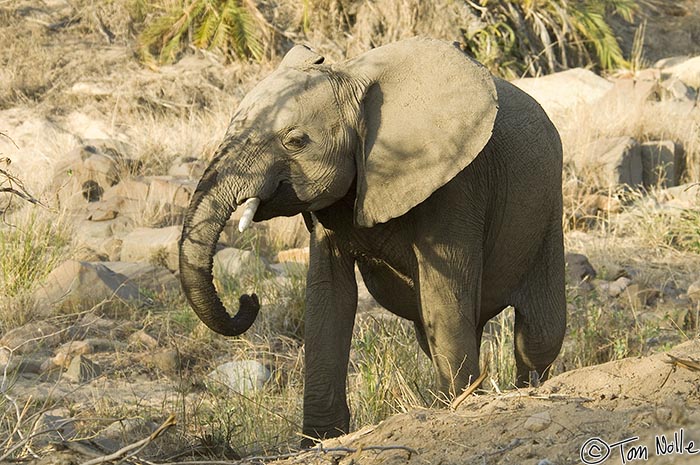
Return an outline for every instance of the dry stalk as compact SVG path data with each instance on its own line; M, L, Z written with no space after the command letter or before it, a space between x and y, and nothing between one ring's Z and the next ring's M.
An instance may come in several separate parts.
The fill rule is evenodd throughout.
M304 450L282 454L265 456L253 456L234 461L199 461L167 462L163 463L147 462L151 465L235 465L256 464L291 458L307 457L314 454L318 455L323 454L342 453L346 454L361 453L365 451L373 451L380 453L387 451L398 450L404 451L408 453L410 460L410 456L419 452L409 447L400 445L376 446L363 446L356 448L345 447L341 446L337 447L324 447L319 444L318 446ZM88 465L87 462L81 465Z
M679 367L684 368L691 371L696 371L700 372L700 362L690 359L685 359L679 358L669 354L666 355L671 359L669 360L665 360L665 363L671 364L675 367Z
M82 465L96 465L116 460L122 460L134 456L168 429L176 424L176 419L174 414L171 414L166 421L147 437L141 440L122 448L111 454L96 458L83 463Z
M476 391L476 390L486 378L488 374L487 370L483 369L481 375L472 383L458 396L450 403L450 408L454 410L468 397Z

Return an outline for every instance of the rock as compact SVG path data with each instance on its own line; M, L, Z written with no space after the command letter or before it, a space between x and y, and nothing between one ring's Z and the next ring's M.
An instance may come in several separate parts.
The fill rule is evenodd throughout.
M654 187L670 187L678 185L682 175L684 167L684 157L683 150L672 141L656 141L641 143L641 156L643 172L642 175L644 187L648 189Z
M104 208L108 208L116 210L122 215L140 217L144 209L150 185L149 181L145 178L141 177L135 177L123 180L114 186L105 190L103 201L107 203Z
M166 268L147 263L136 263L115 261L117 262L104 262L103 264L114 272L127 277L127 282L135 284L141 291L151 295L161 295L165 293L170 293L179 292L180 288L180 282L171 271Z
M113 220L117 217L119 213L117 209L111 204L107 202L100 202L98 203L94 203L88 206L88 212L87 219L91 221L98 222Z
M661 294L658 290L644 287L636 283L633 283L628 286L625 291L624 291L631 303L637 308L642 308L654 305L657 301Z
M39 419L34 426L33 433L37 435L32 439L32 446L36 448L41 448L46 447L49 443L67 441L74 439L77 435L74 422L68 409L64 408L58 408L42 413Z
M53 348L61 342L62 334L58 327L50 323L42 321L34 321L17 328L7 331L0 340L0 346L5 347L11 350L16 354L29 354L38 352L41 348Z
M566 112L581 104L590 104L600 99L613 87L613 83L599 76L591 71L580 68L576 68L536 78L526 78L514 80L512 83L529 94L537 100L551 118L556 119L556 116Z
M550 426L552 422L549 412L544 412L540 412L532 415L526 420L524 424L524 428L532 432L539 432L544 430Z
M269 245L277 250L308 247L310 236L303 219L302 215L297 215L292 217L279 217L268 220L263 223L266 230L266 234L270 243Z
M143 330L138 330L129 336L128 341L129 345L145 348L149 350L155 350L158 346L158 341Z
M583 153L576 157L572 161L578 173L592 184L603 188L612 189L622 186L627 186L633 189L643 185L643 171L641 149L637 141L629 137L618 137L614 138L596 140L585 147Z
M687 101L694 102L697 97L697 92L687 86L678 78L671 78L661 83L661 89L663 97L667 100L674 100L683 102Z
M65 343L56 350L53 358L53 362L56 366L67 367L76 355L82 355L91 354L99 352L104 352L113 351L115 347L115 342L111 340L102 338L93 338L80 341L76 340Z
M271 375L270 370L258 361L252 360L243 360L230 362L220 365L207 376L212 380L222 384L234 391L243 394L256 390L262 389L265 383L270 379Z
M125 145L109 139L88 140L74 149L60 160L55 166L52 183L52 189L56 191L59 202L61 207L75 208L83 203L100 201L108 188L118 183L124 173L136 166L136 162L125 157Z
M178 250L178 244L182 228L181 226L172 226L163 228L137 228L125 236L123 239L121 251L121 260L127 262L142 262L165 267L172 271L177 270L179 265Z
M116 273L101 263L81 262L73 260L69 260L62 263L49 274L44 284L33 294L39 308L46 312L57 310L63 313L71 313L77 310L86 310L92 308L98 308L104 312L116 311L123 302L141 303L146 301L136 285L128 281L126 276Z
M633 78L623 78L614 80L612 88L601 98L606 102L614 102L629 106L650 100L655 101L659 99L661 92L661 86L659 85L660 75L657 70L647 70L650 71L655 71L653 74L645 76L638 75Z
M169 176L156 176L151 179L148 193L147 202L151 205L170 205L182 208L183 210L189 206L190 200L197 185L197 181Z
M175 374L179 373L182 367L181 358L179 353L176 349L166 348L155 352L147 354L143 359L146 364L153 367L166 374Z
M207 165L206 161L191 157L181 157L175 161L167 173L172 176L178 176L195 180L200 179Z
M686 184L662 190L657 193L658 200L665 205L678 209L696 209L700 203L700 183L693 183L691 184Z
M695 57L677 61L665 67L661 70L662 77L669 79L672 78L676 78L689 87L696 89L700 89L700 56Z
M213 268L215 276L219 279L226 277L230 279L236 279L245 276L253 276L262 274L266 272L268 268L264 261L253 252L230 247L221 250L216 253L213 260Z
M82 383L87 382L99 376L102 371L100 365L93 362L83 355L76 355L71 361L66 371L63 375L64 378L73 383Z
M628 287L632 282L630 278L624 276L619 278L612 282L604 281L597 282L597 286L599 290L606 293L611 297L617 297L621 295Z
M693 302L697 304L700 303L700 280L694 282L688 287L687 294L688 298Z
M112 423L106 428L95 436L93 441L106 451L112 452L121 449L126 444L131 444L142 439L147 437L159 427L156 423L140 418L126 418ZM158 452L159 448L156 443L151 443L144 448L138 455L149 457L153 454ZM164 434L171 434L166 431Z
M565 259L567 274L571 283L585 290L591 290L592 286L591 282L597 275L596 271L592 266L586 256L582 254L570 253L566 253Z

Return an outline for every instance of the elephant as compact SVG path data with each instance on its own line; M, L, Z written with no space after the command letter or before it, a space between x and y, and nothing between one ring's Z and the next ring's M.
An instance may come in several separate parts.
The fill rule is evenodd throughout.
M217 295L212 276L212 261L219 235L234 210L244 208L238 229L244 230L253 221L302 214L310 233L309 267L306 282L303 432L307 439L334 437L348 432L350 417L346 394L348 363L357 305L356 266L369 292L383 308L414 323L417 341L433 364L438 392L450 399L460 394L479 373L480 344L485 323L510 305L515 309L514 344L518 386L527 385L535 372L543 381L562 346L566 323L562 213L562 147L558 132L538 103L509 82L499 79L453 44L430 38L414 38L378 47L345 61L330 64L310 48L298 44L286 54L276 70L260 82L242 99L230 122L224 138L198 184L186 213L179 247L180 275L183 292L200 319L212 330L228 336L242 335L253 323L261 306L256 294L240 296L238 312L231 316Z

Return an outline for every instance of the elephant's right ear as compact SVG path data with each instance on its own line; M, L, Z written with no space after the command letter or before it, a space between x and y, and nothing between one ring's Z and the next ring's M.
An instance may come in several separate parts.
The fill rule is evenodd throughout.
M287 52L280 65L281 68L286 67L293 68L304 67L323 63L324 57L318 54L305 45L297 45Z
M436 40L416 38L379 47L345 63L344 70L365 84L360 112L362 143L357 158L357 193L355 205L355 224L368 227L397 218L425 200L434 192L452 179L476 158L490 140L498 108L495 83L489 71L451 44Z

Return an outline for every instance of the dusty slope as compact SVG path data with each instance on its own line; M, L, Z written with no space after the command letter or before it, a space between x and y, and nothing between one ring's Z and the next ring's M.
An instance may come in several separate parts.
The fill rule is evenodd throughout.
M276 463L293 464L298 463L323 464L329 463L370 465L375 464L568 464L581 463L579 454L586 443L586 463L621 464L621 447L612 446L607 461L595 453L606 451L604 442L610 445L628 439L629 443L624 443L625 454L643 453L642 447L646 447L649 464L698 464L700 460L700 373L670 363L669 354L685 360L700 360L700 341L694 340L681 345L668 352L644 358L632 358L567 372L550 380L538 389L470 397L455 411L419 410L392 417L378 425L336 440L326 441L323 446L330 449L342 446L358 450L353 453L339 452L311 453ZM657 453L655 437L662 445L664 436L669 444L682 429L684 453L674 451L664 456ZM406 449L378 451L372 447L401 446Z

